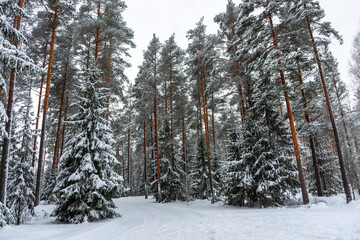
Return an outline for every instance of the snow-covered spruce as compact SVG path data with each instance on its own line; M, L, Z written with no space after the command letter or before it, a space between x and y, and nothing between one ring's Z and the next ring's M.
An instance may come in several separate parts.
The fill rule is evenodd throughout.
M252 93L249 100L249 108L245 118L246 122L240 131L234 130L230 135L230 146L229 150L230 154L228 161L225 193L229 204L234 205L257 207L264 207L282 204L297 192L298 186L296 167L292 162L291 154L292 150L290 135L285 126L278 113L272 106L277 106L276 102L279 100L279 89L273 88L273 83L270 79L270 75L259 75Z
M123 179L114 170L114 166L118 163L111 145L114 141L108 122L104 117L106 113L106 99L108 92L107 88L101 88L100 77L100 72L96 67L92 66L82 74L81 85L78 96L78 100L74 105L78 108L78 112L70 118L68 123L72 130L71 136L66 144L66 147L60 159L60 170L55 191L58 196L57 206L54 212L58 222L75 223L80 223L86 221L93 221L120 216L114 210L115 206L111 198L119 196L121 192ZM86 92L86 97L79 97L85 94Z
M56 181L58 173L57 169L53 169L50 162L49 161L46 165L48 166L45 171L44 175L41 190L42 188L41 195L41 200L48 204L51 204L56 202L57 200L56 194L54 193L54 189L56 185Z
M168 119L164 119L164 131L161 131L159 140L160 142L160 153L161 157L160 161L161 179L161 196L162 194L161 202L169 202L179 200L184 201L186 198L186 189L185 184L181 181L185 178L185 173L181 167L185 163L176 155L172 156L171 149L171 139L169 123ZM159 201L159 194L155 191L157 186L157 181L155 180L152 184L152 188L154 193L154 197Z
M197 199L206 199L210 197L210 190L208 176L208 164L206 156L205 138L203 134L202 133L197 141L197 150L196 155L192 161L191 166L190 175L191 183L190 181L190 186L192 194L193 197Z
M18 73L23 71L38 70L37 66L34 63L23 51L18 49L13 43L23 43L27 41L24 35L14 27L14 18L19 16L24 17L26 15L22 8L18 6L17 1L9 0L2 0L0 3L0 64L1 68L0 81L0 93L4 96L6 96L6 84L4 78L10 71L6 73L3 71L11 69L12 76L15 76L14 72ZM8 138L11 128L12 105L8 105L8 113L5 112L3 101L0 104L0 135L5 141L1 142L3 146L2 151L4 152L3 156L9 156L8 152L10 146L10 142ZM8 177L8 165L9 161L8 157L4 157L1 159L0 180L0 202L6 202L6 193ZM10 222L9 211L3 203L0 203L0 227ZM9 80L15 82L15 77ZM10 91L12 91L11 87L10 83ZM12 44L10 41L12 38ZM4 125L10 123L6 126Z
M33 152L32 145L33 134L31 128L30 111L32 107L30 98L28 98L24 116L21 120L21 122L25 123L24 127L20 128L18 133L16 135L17 138L21 139L21 143L15 149L12 154L12 160L11 168L9 172L8 197L7 205L8 205L12 212L18 225L27 221L33 215L34 209L34 172L31 166L31 161Z
M13 224L15 221L14 217L8 208L1 202L0 203L0 227L3 227L8 224Z

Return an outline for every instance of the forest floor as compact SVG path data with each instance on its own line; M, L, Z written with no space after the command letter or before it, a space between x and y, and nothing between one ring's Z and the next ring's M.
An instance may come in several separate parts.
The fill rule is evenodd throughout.
M41 239L52 240L78 239L83 240L113 240L117 239L126 240L156 240L160 239L169 240L185 239L194 240L212 239L216 240L267 239L305 239L347 239L351 240L360 239L360 200L346 204L342 196L327 198L312 198L312 203L305 206L255 209L232 207L224 205L220 202L212 205L206 200L198 200L189 202L157 203L151 198L147 200L142 197L127 197L114 200L117 206L117 210L123 217L94 223L72 224L54 224L55 217L49 217L54 205L42 205L36 208L36 216L29 223L18 226L12 225L0 229L0 240L7 240L37 240Z

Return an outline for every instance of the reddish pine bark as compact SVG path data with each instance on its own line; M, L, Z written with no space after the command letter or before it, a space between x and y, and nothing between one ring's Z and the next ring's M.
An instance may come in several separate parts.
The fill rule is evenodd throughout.
M316 182L318 196L323 196L323 191L322 191L320 175L318 167L318 162L316 153L315 148L314 140L311 134L309 136L309 141L312 154L313 165L314 167L314 171ZM306 110L308 107L306 100L306 97L304 88L302 88L301 91L302 97L304 100L304 105L305 113L304 111L305 118L308 124L310 124L310 116L308 112ZM301 86L303 85L303 81L302 72L300 68L301 67L298 67L299 81Z
M332 109L331 103L328 92L322 68L322 66L318 52L315 40L313 34L311 26L311 22L309 16L306 16L307 25L313 46L314 53L317 63L322 84L327 106L328 107L328 111L334 135L335 142L339 160L339 164L340 166L343 185L346 196L347 202L348 203L353 200L352 199L348 181L347 178L344 161L343 159L341 147L337 129ZM304 2L304 6L305 10L307 8L305 3Z
M128 125L129 123L128 130L128 144L127 149L128 147L127 156L128 154L127 159L127 166L128 164L127 173L127 178L128 186L130 186L130 153L131 145L130 147L131 139L131 130L130 128L131 118L132 104L130 100L129 116L128 119Z
M211 106L212 114L212 127L213 147L215 153L216 149L216 142L215 129L215 125L214 114L215 110L214 106L214 102L213 93L212 95L212 108Z
M167 92L167 82L165 77L164 80L164 108L165 116L167 115L168 111L168 106L167 97L168 99ZM171 66L170 68L170 73L171 75ZM171 80L171 76L170 75L170 80Z
M186 181L186 191L187 199L189 199L189 191L190 193L189 186L189 179L187 163L186 152L186 136L185 123L185 119L183 114L182 119L182 149L183 153L182 154L185 167Z
M301 186L302 195L304 204L308 204L309 203L309 199L306 187L306 185L302 169L302 165L298 143L294 121L292 113L291 106L289 98L288 93L287 91L284 91L284 95L286 103L287 111L290 124L293 143L295 154L296 161L299 175L299 179ZM278 49L278 42L276 33L274 29L272 17L271 13L269 13L268 17L269 19L272 37L273 39L273 43L276 49ZM279 52L278 54L277 52L278 63L280 70L280 74L282 85L286 85L285 75L283 70L282 63ZM269 0L266 1L269 3Z
M336 83L334 84L335 90L335 91L337 99L339 105L340 113L342 121L343 128L345 133L345 136L349 151L352 156L352 152L350 139L349 137L347 125L345 121L345 115L343 109L342 103L341 102L340 97Z
M38 205L40 200L40 194L41 180L43 163L44 151L45 142L46 124L47 108L50 89L51 74L52 62L54 52L54 48L56 31L58 11L58 8L56 8L54 14L53 19L52 34L50 46L49 59L47 75L45 96L43 110L43 116L41 134L40 142L39 155L39 160L36 180L35 199L34 207Z
M28 97L30 100L31 96L32 88L33 79L31 78L30 78L29 87ZM28 123L28 119L27 116L28 118L28 113L27 113L25 121L25 125L29 124Z
M173 83L172 85L173 77L173 71L172 58L170 58L170 115L171 133L171 161L172 167L173 169L175 165L175 161L174 144L174 132L173 107Z
M148 191L147 187L148 189L147 172L147 159L146 154L147 156L146 145L146 121L145 118L143 122L144 138L144 174L145 190L145 199L149 198L148 197Z
M53 170L58 169L59 148L60 140L60 136L62 121L62 115L64 102L66 89L67 79L67 71L68 65L66 62L65 67L65 71L64 75L63 86L60 104L58 119L57 131L56 135L56 139L54 149L54 153L52 167Z
M88 69L89 68L90 56L91 43L91 39L89 36L88 43L87 56L86 69Z
M41 107L41 102L43 86L45 75L46 74L42 74L40 86L39 98L38 103L37 115L36 120L35 133L37 133L38 129L40 115ZM33 168L35 165L35 158L36 152L37 138L37 134L35 134L34 140L33 149L32 166ZM43 63L43 68L45 68L46 62L47 53L46 55L45 53ZM47 47L44 48L47 49Z
M110 119L109 118L109 114L110 98L110 87L111 75L112 61L111 63L112 59L111 60L112 52L112 38L110 38L109 54L108 65L108 73L107 80L109 91L107 98L107 107L106 120Z
M207 102L205 94L205 87L206 89L205 80L205 69L203 65L201 68L201 90L203 109L204 124L205 128L206 148L208 164L209 180L210 189L211 197L211 203L213 204L215 203L215 199L213 187L212 176L211 164L210 149L210 140L209 136L208 119L208 115L206 105L207 107ZM200 65L202 62L202 58L200 58Z
M156 151L157 161L157 172L158 192L158 201L161 202L162 200L161 187L161 183L160 164L159 147L158 132L158 128L157 109L157 79L156 81L157 75L157 69L156 60L155 58L154 67L154 114L155 134ZM156 53L155 51L155 55L156 57Z
M66 125L67 118L68 106L69 108L68 103L68 96L66 97L65 106L64 117L64 121L62 129L61 146L60 156L62 155L64 147L64 144Z
M12 69L10 75L9 86L8 99L8 103L6 112L8 119L5 126L5 131L9 134L3 138L3 145L1 162L0 171L0 202L6 204L6 190L7 186L8 164L9 152L11 135L12 121L13 108L14 94L16 77L16 73L14 69ZM22 17L17 15L14 20L14 27L19 30ZM23 8L24 1L20 0L18 3L19 8ZM10 39L11 43L18 49L18 42L14 41Z
M152 148L151 155L151 159L154 159L154 147L153 149L154 143L154 137L153 124L154 126L153 117L151 113L150 118L150 120L151 124L150 124L151 140L151 144Z
M239 103L240 109L241 121L243 125L245 121L245 111L244 100L242 88L242 84L240 82L237 84L237 88L239 97ZM240 74L240 63L238 62L236 62L236 71L239 76ZM232 36L235 37L236 33L235 24L234 24L231 29L232 31ZM234 47L235 55L238 50L238 48L236 45Z
M200 130L200 134L202 134L203 129L202 118L202 114L201 99L201 90L199 87L198 100L198 110L199 114ZM200 86L201 84L201 80L199 84Z
M122 157L121 155L122 159L122 175L125 182L125 167L124 152L124 143L122 140Z
M96 27L95 42L95 59L96 61L98 57L99 47L99 42L100 42L99 38L100 34L100 27L98 26ZM101 1L98 2L97 13L97 18L100 19L100 13L101 5Z

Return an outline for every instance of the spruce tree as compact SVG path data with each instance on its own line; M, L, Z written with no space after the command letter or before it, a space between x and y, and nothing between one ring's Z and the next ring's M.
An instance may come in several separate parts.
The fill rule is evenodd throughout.
M72 132L60 160L60 170L55 191L58 196L57 206L54 212L59 222L80 223L86 221L94 221L119 216L114 210L115 206L111 198L118 197L121 192L122 179L114 170L115 165L118 164L114 152L111 147L114 141L111 131L109 127L109 122L105 119L107 90L106 88L101 87L100 76L100 72L95 66L91 65L88 70L84 70L78 96L78 100L75 104L79 111L69 119L69 125L72 126ZM80 97L85 92L87 93L87 97Z
M184 51L177 46L174 34L165 43L161 51L158 70L160 82L162 82L164 92L163 96L164 100L164 114L161 123L162 129L160 133L159 143L160 147L160 162L162 194L162 201L168 202L166 201L185 200L185 186L183 182L185 175L184 169L182 167L184 163L178 154L178 146L175 141L176 133L176 127L174 124L176 119L174 115L174 108L177 104L176 99L179 82L183 80L182 65L184 58Z
M196 153L192 160L190 168L190 181L191 195L198 199L206 199L211 197L209 182L208 164L206 154L205 137L202 133L199 137L197 142Z
M27 97L27 106L22 109L25 111L21 120L25 125L21 127L17 135L17 138L21 139L21 145L13 151L12 160L13 163L9 175L8 200L7 204L12 211L18 225L27 221L34 213L34 192L35 188L34 181L34 172L31 166L32 152L33 154L32 143L33 136L31 128L31 123L30 112L32 107L31 104L31 98Z
M0 1L0 67L1 71L0 78L0 92L1 96L7 96L7 109L6 113L2 101L0 104L0 136L3 137L2 146L3 144L0 171L0 225L4 225L9 222L12 218L6 208L6 195L8 175L9 153L11 135L13 107L16 74L25 71L37 70L38 68L25 52L19 49L18 46L27 41L26 37L19 31L21 20L21 18L26 16L26 15L22 8L24 2L19 0L19 4L12 0ZM9 78L9 89L7 92L4 76Z
M280 118L278 111L273 108L278 105L281 88L274 88L273 80L266 74L259 74L258 78L254 84L255 86L245 116L245 126L241 128L240 137L235 130L230 136L230 155L228 159L227 175L226 179L228 186L226 190L226 194L228 198L228 202L235 205L255 207L264 207L282 204L296 193L300 184L296 179L297 175L295 166L292 161L291 155L292 151L290 133L286 130L286 126Z
M169 119L165 118L163 124L164 128L161 134L160 142L161 156L160 162L161 176L161 181L162 201L165 202L180 200L185 200L185 186L182 180L184 179L185 173L181 167L182 163L182 160L176 156L172 156L171 152L171 136L169 124ZM156 193L154 196L156 197Z

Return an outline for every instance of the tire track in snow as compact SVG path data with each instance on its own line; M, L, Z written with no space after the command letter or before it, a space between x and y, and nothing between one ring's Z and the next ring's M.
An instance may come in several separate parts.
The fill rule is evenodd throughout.
M155 239L160 240L177 239L181 240L204 239L210 239L207 235L203 233L202 229L198 229L199 221L203 222L204 216L197 211L192 209L188 209L171 204L163 204L155 203L154 200L144 200L143 197L133 197L129 198L116 199L115 203L119 207L115 210L123 216L117 219L105 221L101 226L94 225L94 229L89 232L80 234L68 239L69 240L77 239L112 240L121 239L142 240Z

